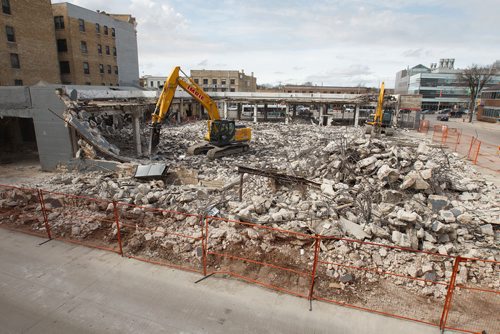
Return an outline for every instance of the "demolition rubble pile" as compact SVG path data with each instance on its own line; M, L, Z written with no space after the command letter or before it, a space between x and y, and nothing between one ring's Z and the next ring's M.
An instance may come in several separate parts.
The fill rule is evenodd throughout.
M252 124L254 138L247 154L210 161L203 156L186 156L186 148L200 140L206 125L203 121L181 126L164 128L157 158L167 163L173 176L164 180L141 181L131 176L132 164L122 164L116 173L59 174L40 187L50 190L113 200L120 202L196 214L215 214L221 217L255 223L303 233L354 239L448 255L456 255L500 261L499 242L500 194L494 184L485 181L473 170L468 162L438 147L424 142L416 143L399 134L393 138L373 138L353 128L320 127L300 124ZM333 239L321 242L321 257L326 261L364 267L381 267L385 270L433 281L446 281L451 274L453 264L444 257L392 251L388 249ZM210 244L218 251L232 244L242 244L247 249L270 253L282 247L253 229L228 222L219 222L211 229ZM183 249L187 259L197 252L193 247L182 248L182 239L176 245L163 226L159 231L136 228L125 247L142 250L150 243ZM318 187L278 183L261 176L245 175L242 203L238 200L239 178L237 164L301 177L317 183ZM461 269L458 281L479 283L490 288L500 288L500 283L493 273L495 265L488 264ZM340 281L342 289L360 281L375 282L378 275L354 273L329 264L324 274ZM169 218L179 233L201 236L201 228L194 218L179 215ZM427 286L394 278L396 284L406 284L425 294L441 297L445 294L445 286ZM306 265L312 260L307 243L295 242L289 248L304 258L292 261ZM129 207L124 212L139 214L141 209ZM119 137L115 130L108 128L108 136ZM126 137L129 130L120 130ZM110 207L100 210L109 213Z

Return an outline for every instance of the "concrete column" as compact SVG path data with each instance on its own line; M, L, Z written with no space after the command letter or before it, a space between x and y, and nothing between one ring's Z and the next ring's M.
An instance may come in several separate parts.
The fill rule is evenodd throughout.
M241 118L243 107L243 103L238 103L237 106L237 119L240 120L241 120Z
M289 104L286 104L285 111L285 124L288 125L289 123L289 111L290 107Z
M354 126L357 127L358 127L359 123L359 119L360 105L358 104L357 103L355 107L354 122Z
M136 145L136 150L137 156L141 156L142 154L142 148L140 132L140 124L139 113L135 112L132 114L133 122L133 134L135 139Z
M180 123L181 121L181 116L183 112L184 103L183 99L180 99L179 110L177 114L177 123Z
M20 121L18 117L14 118L13 117L9 127L10 132L10 136L12 143L12 148L17 148L23 144L23 139L21 131Z
M254 104L254 118L253 123L257 124L258 120L257 119L257 104Z
M323 126L323 105L320 105L319 108L319 126Z
M228 106L227 101L224 100L223 103L223 107L224 119L227 119L228 117Z

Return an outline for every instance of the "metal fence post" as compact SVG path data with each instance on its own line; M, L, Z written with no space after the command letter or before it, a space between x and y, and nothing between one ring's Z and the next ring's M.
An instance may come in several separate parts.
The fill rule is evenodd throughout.
M461 129L458 133L457 131L457 137L455 145L455 147L454 151L457 152L458 146L460 144L461 134L462 136L462 132Z
M470 155L474 141L475 141L475 137L472 137L469 149L467 155L468 160L470 157Z
M479 142L475 157L473 163L475 166L477 163L477 161L479 153L481 147L481 143L483 142L479 141L477 142Z
M48 222L48 216L46 210L43 196L43 192L41 189L37 189L39 200L41 207L42 214L44 219L44 223L48 238L48 239L52 239L51 236L50 226Z
M318 259L321 237L316 235L314 238L315 238L315 242L314 259L313 266L311 274L311 279L309 295L309 300L312 301L314 292L314 287L316 274L317 268Z
M123 253L121 235L119 220L119 217L118 212L117 205L116 201L113 201L114 215L115 221L117 228L117 238L119 246L119 253L123 258Z
M204 242L203 243L203 250L202 254L203 258L202 257L203 265L203 272L204 276L207 276L207 266L208 246L208 220L206 216L202 216L202 219L204 223L204 227L202 224L202 231L205 230L205 233L202 233Z
M439 327L442 332L443 333L445 329L448 317L449 312L451 307L452 298L455 287L456 278L460 262L462 261L462 258L458 255L455 259L453 267L453 271L451 276L444 305Z
M205 224L206 217L204 215L200 215L200 225L202 236L202 257L203 275L207 277L207 260L206 255L207 250L206 247L207 243L205 229L206 229Z

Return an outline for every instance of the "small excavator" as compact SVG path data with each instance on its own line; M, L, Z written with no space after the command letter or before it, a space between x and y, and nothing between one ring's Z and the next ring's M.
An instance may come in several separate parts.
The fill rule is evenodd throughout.
M385 86L383 81L381 85L379 94L375 113L370 115L365 125L365 134L370 134L371 133L377 135L384 132L386 136L394 136L394 131L392 128L392 122L393 112L389 110L384 110L383 106L384 100Z
M204 107L208 114L209 118L207 122L208 130L205 136L205 142L196 144L188 148L187 152L191 155L206 154L209 159L214 159L229 155L248 151L249 147L248 143L251 139L251 129L247 127L238 125L232 120L221 119L217 105L202 89L177 66L173 70L165 82L162 92L158 100L154 111L152 115L151 134L149 146L149 154L151 155L160 142L160 133L162 123L168 115L178 85L189 94ZM184 74L184 78L180 76L180 73Z

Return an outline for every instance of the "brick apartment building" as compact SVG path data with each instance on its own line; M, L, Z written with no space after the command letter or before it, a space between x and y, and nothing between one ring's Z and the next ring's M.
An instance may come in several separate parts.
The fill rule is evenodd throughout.
M114 86L119 85L139 85L139 79L137 42L135 29L136 25L135 19L129 15L116 15L92 11L67 3L52 4L54 19L53 18L62 84L77 84Z
M500 120L500 84L492 87L487 88L482 91L480 99L480 104L477 110L477 120L495 123Z
M0 36L0 85L32 85L42 81L49 83L100 85L114 86L118 85L139 86L138 54L135 18L129 15L118 15L96 12L68 3L51 4L50 0L1 0L2 10L0 17L0 28L4 31Z
M234 70L191 70L190 73L191 78L207 92L255 92L257 88L256 78L254 77L253 73L249 76L245 74L243 70L241 72Z
M58 62L51 2L47 0L1 0L2 6L0 14L0 86L12 86L33 85L41 81L52 83L60 83L59 67Z

